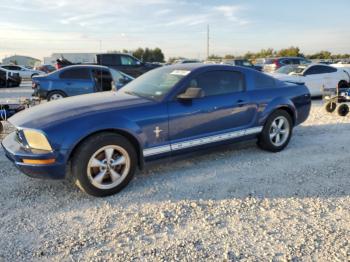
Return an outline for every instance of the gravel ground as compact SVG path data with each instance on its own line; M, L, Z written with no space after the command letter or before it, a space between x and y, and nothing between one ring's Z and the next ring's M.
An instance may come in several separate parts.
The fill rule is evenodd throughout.
M127 188L118 195L101 199L90 197L80 192L68 182L35 180L22 175L6 160L1 150L0 152L0 261L73 261L100 261L107 260L130 261L172 261L176 260L205 261L350 261L350 147L346 146L349 140L350 117L342 118L324 112L319 101L315 101L308 121L296 128L290 144L284 152L273 154L259 150L253 142L230 146L217 151L198 155L186 160L170 160L165 164L154 165L139 173Z

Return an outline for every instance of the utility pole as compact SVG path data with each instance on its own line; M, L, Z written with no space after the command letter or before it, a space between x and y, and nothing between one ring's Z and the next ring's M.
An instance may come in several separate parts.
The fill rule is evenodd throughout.
M209 23L207 26L207 60L209 57L209 38L210 40L209 33Z

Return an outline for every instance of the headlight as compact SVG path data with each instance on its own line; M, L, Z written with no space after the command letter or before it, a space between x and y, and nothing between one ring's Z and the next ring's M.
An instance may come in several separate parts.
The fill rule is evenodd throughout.
M52 151L52 149L45 135L41 132L36 130L28 129L23 129L23 133L27 142L29 147L33 149L43 150L48 151Z

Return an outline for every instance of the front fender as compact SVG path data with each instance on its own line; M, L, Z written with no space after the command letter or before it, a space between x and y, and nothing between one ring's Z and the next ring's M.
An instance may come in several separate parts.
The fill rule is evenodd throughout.
M64 130L57 130L49 132L49 137L59 137L61 138L55 141L53 147L58 150L67 152L66 156L66 160L67 160L77 145L89 136L95 133L106 131L113 131L125 133L132 137L137 142L141 152L142 152L143 148L143 143L145 140L145 135L141 129L137 124L122 116L117 115L110 113L106 115L98 115L93 117L89 116L82 117L78 120L74 120L70 121L64 125Z
M259 119L259 125L264 126L266 122L268 117L275 111L279 109L283 109L283 108L287 110L291 113L292 117L293 123L297 123L296 122L297 117L298 119L297 110L293 102L289 99L285 97L277 97L267 104L263 111L262 110L261 115Z

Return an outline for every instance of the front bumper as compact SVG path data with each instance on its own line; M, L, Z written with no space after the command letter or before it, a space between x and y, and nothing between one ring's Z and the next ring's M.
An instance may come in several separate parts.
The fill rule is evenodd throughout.
M66 174L66 164L62 153L54 152L32 151L34 150L24 148L16 139L16 132L13 132L4 138L2 142L2 146L8 159L15 164L16 167L22 172L30 177L46 179L64 179ZM23 159L41 160L50 159L56 159L55 163L51 164L40 165L34 164L29 164L23 163Z

